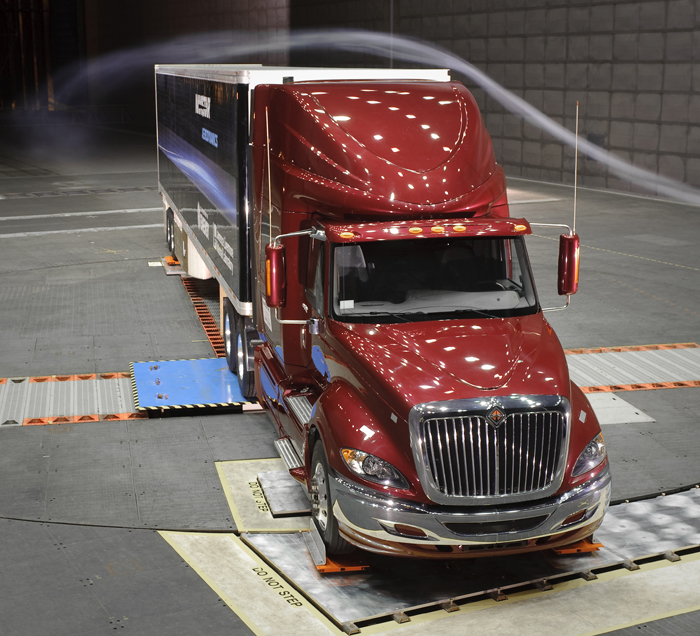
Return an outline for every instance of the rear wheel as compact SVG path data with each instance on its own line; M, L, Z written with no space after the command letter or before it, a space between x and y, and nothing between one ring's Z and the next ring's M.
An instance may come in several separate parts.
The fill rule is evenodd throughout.
M237 375L242 395L246 398L252 398L256 396L254 376L254 340L256 336L249 319L239 315L235 310L229 299L225 299L223 331L227 363L231 372Z
M174 225L174 214L171 209L168 209L166 213L166 239L169 251L174 258L175 256L175 248Z
M324 542L328 554L333 555L350 553L354 550L354 546L341 537L338 530L338 523L333 514L333 503L331 495L328 473L328 465L325 451L322 443L318 440L313 449L311 467L311 514L318 531Z

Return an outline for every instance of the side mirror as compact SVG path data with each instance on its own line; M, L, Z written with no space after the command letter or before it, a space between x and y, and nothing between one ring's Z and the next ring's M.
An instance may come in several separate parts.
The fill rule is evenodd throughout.
M561 234L560 239L558 269L558 295L571 295L576 293L578 288L579 270L580 240L578 234L568 235Z
M286 297L286 280L285 249L283 245L270 243L265 248L265 300L267 305L272 308L280 308L284 306Z

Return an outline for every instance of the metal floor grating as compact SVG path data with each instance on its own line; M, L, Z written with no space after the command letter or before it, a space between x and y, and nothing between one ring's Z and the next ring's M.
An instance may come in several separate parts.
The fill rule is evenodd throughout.
M218 284L216 280L201 281L193 278L181 278L194 306L195 311L202 324L206 335L217 357L225 357L225 347L223 338L220 331L219 308L218 296L219 296Z
M120 415L135 413L130 374L111 374L78 376L54 376L47 378L11 378L0 382L0 426L19 426L25 424L53 423L45 420L51 420L55 418L70 418L86 416L91 419L123 419Z
M648 350L630 348L618 351L605 350L595 353L569 353L567 358L571 379L581 387L610 387L622 390L661 388L675 388L678 384L692 386L700 383L700 347L694 345L677 345L678 348L663 348Z

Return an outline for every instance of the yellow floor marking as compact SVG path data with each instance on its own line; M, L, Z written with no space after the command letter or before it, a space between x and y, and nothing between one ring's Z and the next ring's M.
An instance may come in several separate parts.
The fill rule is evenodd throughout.
M180 546L177 540L178 533L163 531L158 532L164 539L180 556L218 595L226 604L249 628L257 636L265 636L265 633L261 631L251 619L231 597L219 587L218 582L207 574L206 570L202 568L198 562L192 559L190 555ZM228 535L212 535L218 537L223 537Z
M338 628L281 576L254 553L236 535L205 533L182 533L161 531L161 535L257 636L338 636L345 633Z
M698 606L686 608L680 611L669 612L641 620L635 621L621 625L618 625L604 631L591 632L580 636L596 636L643 624L649 623L655 621L673 617L679 615L689 613L696 611L700 611L700 605L696 605Z
M273 518L257 481L257 474L261 472L287 470L283 460L279 458L272 459L244 460L217 462L216 466L230 509L239 532L282 532L308 530L310 517L306 516L278 518Z

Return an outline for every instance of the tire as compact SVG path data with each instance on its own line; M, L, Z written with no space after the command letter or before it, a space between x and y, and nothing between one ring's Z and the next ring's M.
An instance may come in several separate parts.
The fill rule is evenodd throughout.
M317 441L313 449L311 465L311 514L318 531L322 538L326 547L326 552L330 555L346 554L355 550L354 546L341 537L338 530L338 523L332 512L333 504L330 490L328 465L325 451L322 442Z
M223 332L227 363L230 371L237 376L242 396L249 399L256 396L254 373L254 351L256 334L252 328L250 321L236 312L228 298L225 299Z
M175 252L175 247L174 224L174 214L171 209L168 209L166 213L166 239L169 251L172 256L176 259Z

